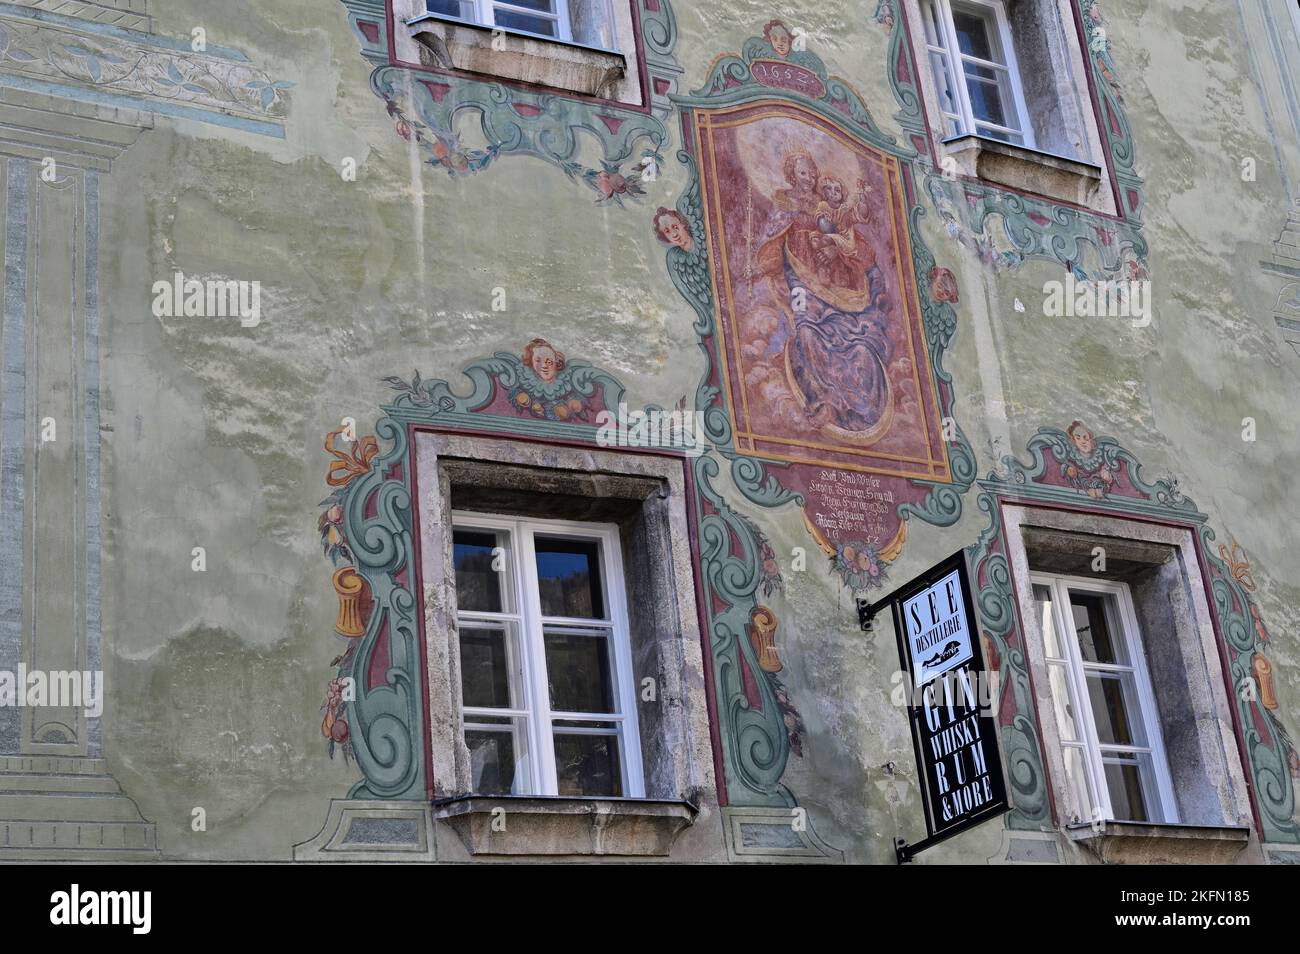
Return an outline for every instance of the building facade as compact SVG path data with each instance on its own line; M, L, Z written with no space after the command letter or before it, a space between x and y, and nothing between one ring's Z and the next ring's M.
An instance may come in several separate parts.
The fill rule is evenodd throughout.
M918 844L932 822L1007 800L978 824L917 854L916 863L1299 862L1300 546L1293 511L1300 470L1300 7L1295 0L821 0L772 6L743 0L281 0L260 4L15 0L0 4L0 219L5 273L0 438L0 858L94 860L833 862L895 864L897 840ZM918 753L909 717L915 684L888 612L862 627L859 611L958 552L970 581L970 689L994 727L982 745L927 706L935 740ZM935 667L960 649L937 624L925 641Z

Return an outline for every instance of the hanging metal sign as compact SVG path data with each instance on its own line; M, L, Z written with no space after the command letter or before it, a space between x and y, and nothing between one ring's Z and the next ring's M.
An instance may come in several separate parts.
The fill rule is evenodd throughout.
M964 551L959 551L874 605L859 604L859 617L864 627L886 605L891 607L908 694L907 704L924 804L928 838L913 846L900 839L896 847L900 864L925 848L1009 810L996 722L990 709L994 696L975 627L975 617Z

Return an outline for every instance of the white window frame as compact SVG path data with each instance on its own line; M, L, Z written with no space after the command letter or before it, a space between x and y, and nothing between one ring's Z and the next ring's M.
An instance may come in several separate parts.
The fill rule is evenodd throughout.
M495 27L497 10L549 20L557 22L557 32L554 37L512 27L502 27L501 29L516 33L569 43L573 42L567 0L551 0L553 11L536 10L510 3L506 0L458 0L461 12L459 19L488 27ZM447 16L427 8L426 2L426 12L435 16Z
M512 586L511 612L493 613L457 610L457 639L462 624L502 623L512 625L519 638L518 674L525 698L522 709L466 709L459 684L455 687L464 725L472 728L474 715L526 717L529 790L518 795L559 796L555 761L553 721L614 722L618 741L622 797L645 798L645 787L631 655L624 574L617 527L611 524L518 518L464 511L452 511L452 532L485 530L509 533L510 546L506 548L503 584ZM592 630L592 619L542 616L536 572L534 534L589 538L600 543L602 585L607 617L600 626L611 631L611 683L614 695L614 713L556 713L551 707L545 660L544 627Z
M1036 148L1033 131L1026 106L1017 59L1004 3L1000 0L956 0L955 5L991 16L996 28L996 36L990 38L999 44L1005 63L999 63L960 52L953 14L954 0L921 0L921 15L925 31L924 39L932 73L934 69L932 55L939 55L945 65L948 84L957 94L959 113L949 111L939 102L939 108L945 119L956 125L958 131L952 137L972 135L998 139L981 130L990 130L1004 133L1012 143L1032 149ZM1014 113L1020 128L1002 126L977 119L974 114L963 64L967 62L1005 74L1008 83L999 85L1004 109ZM939 76L934 76L937 91L941 99L943 83ZM939 43L931 43L929 31L933 26ZM1003 94L1009 90L1010 98Z
M1156 791L1143 791L1150 824L1178 824L1178 811L1141 635L1130 590L1124 583L1052 574L1030 572L1031 584L1050 589L1056 635L1066 654L1064 658L1049 656L1045 633L1040 633L1046 672L1063 662L1079 743L1060 739L1061 747L1081 749L1090 792L1079 793L1092 803L1094 818L1080 821L1128 821L1115 818L1105 774L1104 756L1108 752L1149 753ZM1087 688L1086 672L1132 672L1138 705L1128 716L1141 724L1148 746L1101 745ZM1083 662L1072 613L1068 612L1070 591L1113 597L1118 616L1112 637L1122 641L1129 665ZM1031 594L1031 601L1037 606L1037 597ZM1053 693L1049 678L1047 692Z

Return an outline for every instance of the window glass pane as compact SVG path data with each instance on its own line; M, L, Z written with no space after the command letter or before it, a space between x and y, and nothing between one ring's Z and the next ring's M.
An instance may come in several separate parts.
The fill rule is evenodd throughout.
M1036 583L1033 587L1033 596L1038 610L1037 615L1044 638L1045 656L1053 658L1064 658L1065 654L1057 631L1055 614L1053 608L1052 592L1050 587Z
M569 13L571 38L574 42L609 50L615 49L612 19L608 0L567 0Z
M960 109L955 92L952 86L947 59L943 54L931 52L930 56L941 109L948 113L957 113Z
M1140 710L1135 691L1133 672L1115 673L1090 671L1085 673L1092 712L1097 731L1098 740L1101 745L1126 745L1143 746L1147 745L1140 719L1136 718Z
M1015 144L1023 144L1023 136L1017 133L1009 133L1000 129L996 129L977 123L976 128L978 135L985 137Z
M927 43L934 46L947 46L939 34L937 26L938 22L933 0L923 0L921 7L923 20Z
M973 11L954 8L953 19L960 51L964 54L991 61L1001 62L992 38L994 27L989 19Z
M1081 737L1077 723L1066 670L1063 664L1048 664L1049 682L1060 735L1063 742L1079 742Z
M507 603L503 601L502 589L508 564L505 557L508 535L502 532L457 530L453 534L453 559L456 577L457 603L459 611L490 612L510 612Z
M592 635L549 632L544 635L546 660L551 706L554 710L571 712L608 713L615 711L609 654L609 637L599 634Z
M526 721L522 718L470 716L466 719L465 738L470 757L474 794L526 794L530 792L526 755L527 747Z
M571 539L538 534L535 538L536 565L542 614L546 616L580 617L606 619L600 565L600 543L590 539Z
M1067 814L1076 822L1090 822L1099 817L1091 791L1091 786L1088 780L1083 748L1076 746L1064 746L1062 752L1066 778L1066 785L1070 800L1066 807Z
M565 796L621 796L623 791L619 761L619 737L608 729L589 729L592 723L556 722L554 733L554 740L558 794ZM612 723L594 723L603 728Z
M516 685L517 659L513 634L504 627L475 627L462 624L459 637L462 692L462 703L465 707L484 708L523 708L522 701L511 690Z
M1007 73L1005 69L985 66L966 62L964 66L965 73L969 79L995 84L1000 84Z
M1108 790L1111 802L1112 816L1115 820L1128 821L1152 821L1148 811L1144 776L1149 775L1142 763L1150 759L1144 755L1116 755L1106 757L1104 766Z
M1014 125L1007 122L1001 91L997 82L983 79L976 75L972 75L971 71L981 69L966 64L967 88L971 103L972 112L976 119L1002 126Z
M554 6L554 0L510 0L503 6L511 6L553 14L555 13Z
M1071 607L1081 655L1084 662L1124 665L1130 664L1123 646L1123 641L1112 628L1115 617L1113 610L1113 600L1110 596L1070 591Z
M557 20L508 11L497 7L495 14L495 22L497 26L509 29L527 32L550 37L558 37Z
M466 19L473 19L472 12L468 3L463 3L459 0L426 0L426 9L431 13Z

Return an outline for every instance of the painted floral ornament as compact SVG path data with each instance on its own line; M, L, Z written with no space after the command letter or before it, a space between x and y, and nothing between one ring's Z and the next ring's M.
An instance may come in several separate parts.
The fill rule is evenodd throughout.
M467 149L463 147L455 133L450 130L437 130L407 115L393 99L385 99L387 112L395 121L395 129L399 136L405 140L419 145L430 154L429 164L443 169L452 177L478 172L488 167L500 154L500 144L492 143L481 149Z
M642 157L640 169L625 171L619 164L603 162L598 170L573 161L564 162L560 166L570 179L582 182L598 194L596 204L614 203L622 207L624 199L638 200L646 194L642 182L654 180L662 158L657 152L645 152Z
M326 699L321 708L325 714L321 726L322 734L327 741L327 751L332 760L337 749L341 750L345 763L349 763L354 757L350 737L350 727L346 717L346 702L344 698L345 682L340 678L334 678L328 685Z
M849 589L857 592L882 585L887 579L887 563L882 556L879 548L872 544L863 542L850 542L838 546L835 553L831 558L832 567Z
M854 541L833 542L804 514L805 525L828 558L831 571L838 576L842 584L853 592L861 592L882 586L888 581L888 567L902 552L906 540L907 530L907 521L900 522L897 535L884 547L869 541Z

